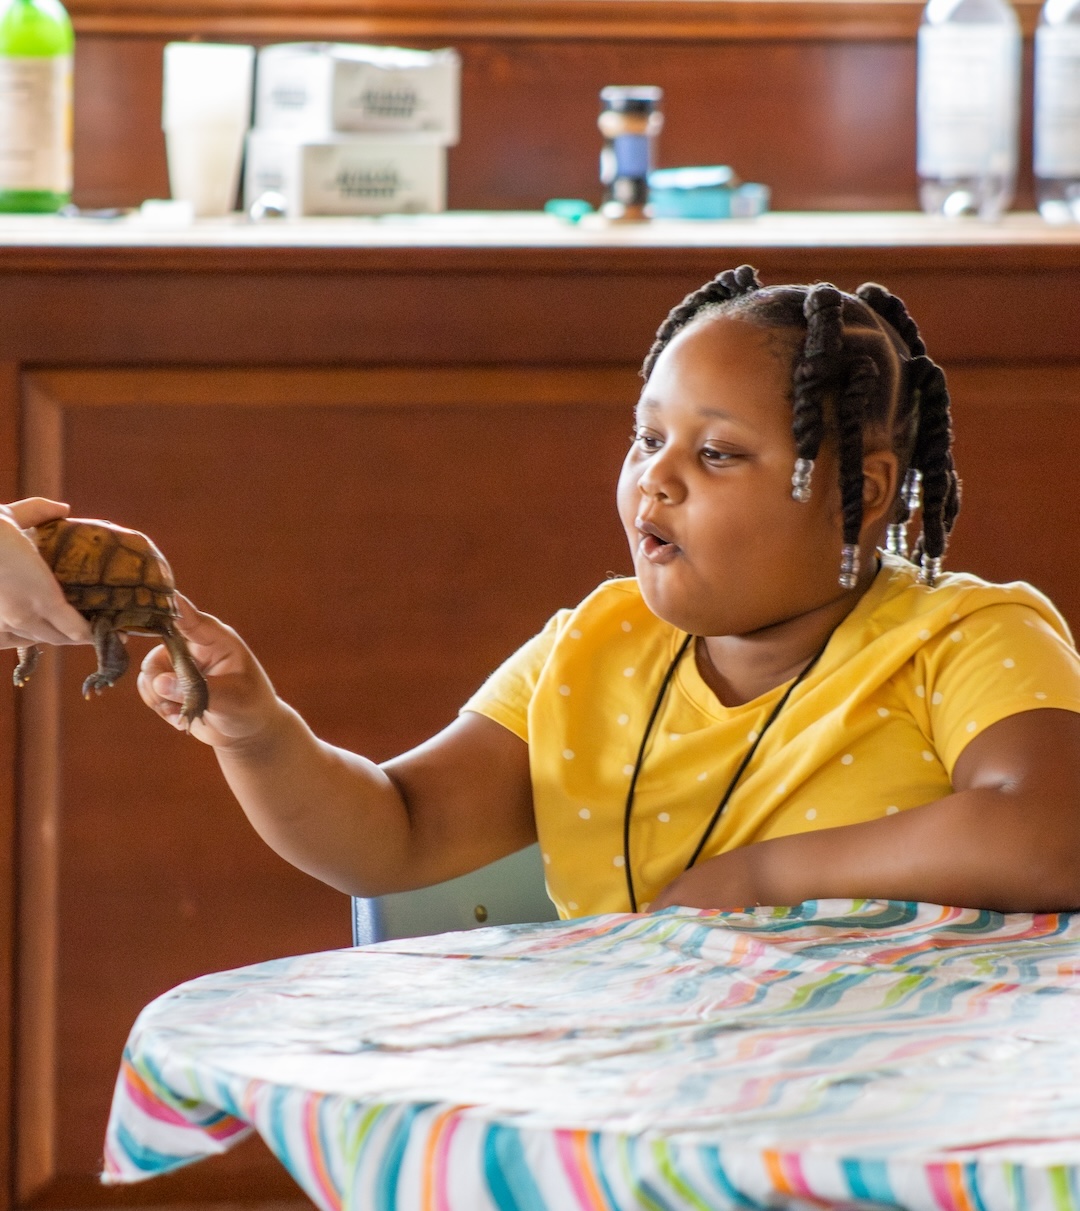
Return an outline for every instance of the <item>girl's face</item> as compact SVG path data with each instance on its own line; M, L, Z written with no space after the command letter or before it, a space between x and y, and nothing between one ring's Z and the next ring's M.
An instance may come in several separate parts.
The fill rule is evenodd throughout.
M798 334L761 327L735 317L716 317L694 323L677 335L662 352L638 402L634 440L624 463L618 487L618 505L644 599L654 613L680 629L699 636L747 635L829 604L845 594L837 582L843 537L836 463L832 451L824 446L814 468L811 501L802 505L791 498L791 480L796 453L791 430L791 363Z

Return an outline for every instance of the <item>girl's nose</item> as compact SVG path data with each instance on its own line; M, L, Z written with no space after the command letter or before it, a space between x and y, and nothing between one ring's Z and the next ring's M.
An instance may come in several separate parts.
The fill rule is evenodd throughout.
M685 493L681 480L676 472L671 458L667 450L662 450L655 455L643 469L638 482L639 489L645 497L669 503L677 503Z

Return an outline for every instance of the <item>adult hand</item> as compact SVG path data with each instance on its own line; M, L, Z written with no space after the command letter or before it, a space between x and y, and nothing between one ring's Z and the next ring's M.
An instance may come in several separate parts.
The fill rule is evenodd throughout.
M24 647L35 643L56 644L83 644L92 642L91 630L87 621L65 600L62 589L33 543L21 530L68 515L69 507L63 503L35 497L0 506L0 648Z

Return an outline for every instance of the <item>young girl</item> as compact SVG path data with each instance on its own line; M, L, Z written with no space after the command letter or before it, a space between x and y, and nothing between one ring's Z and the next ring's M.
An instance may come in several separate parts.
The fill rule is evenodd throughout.
M370 896L426 885L465 873L539 839L551 896L564 917L682 905L707 908L796 903L812 897L880 897L1015 911L1080 907L1080 662L1064 622L1046 599L1024 583L999 586L941 570L946 541L959 507L945 380L900 300L874 284L847 295L828 285L763 288L749 266L721 274L670 312L644 365L645 384L617 494L637 576L606 582L573 610L562 610L468 701L453 724L421 746L381 766L320 741L281 699L236 633L185 603L182 629L208 677L210 706L192 733L214 748L227 781L259 834L288 861L348 893ZM179 728L179 690L161 647L145 659L139 688L147 703ZM909 561L905 533L921 491L922 534Z

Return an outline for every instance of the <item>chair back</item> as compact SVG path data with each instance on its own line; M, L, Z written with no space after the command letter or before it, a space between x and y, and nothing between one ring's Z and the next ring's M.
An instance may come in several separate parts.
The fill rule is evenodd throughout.
M532 846L468 874L430 887L370 899L354 897L352 901L353 945L365 945L388 939L412 937L498 925L556 920L558 915L547 896L539 845Z

